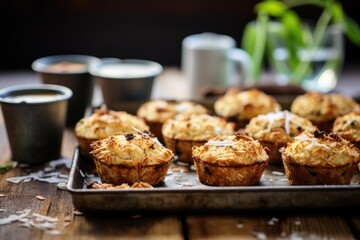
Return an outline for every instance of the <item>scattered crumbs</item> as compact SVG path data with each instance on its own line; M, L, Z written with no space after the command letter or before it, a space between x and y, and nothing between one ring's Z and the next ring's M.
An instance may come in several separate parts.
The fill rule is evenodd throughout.
M26 209L22 211L17 211L16 213L18 214L14 215L16 214L8 215L10 216L4 218L0 218L0 225L4 225L9 224L16 221L19 221L20 219L27 218L31 211L30 209Z
M67 222L71 222L73 218L71 215L68 215L64 217L64 221Z
M272 217L267 223L267 224L272 226L276 224L279 220L278 218Z
M60 235L61 233L61 231L56 229L51 229L53 230L48 230L45 232L51 235Z
M192 184L188 182L185 182L173 181L177 184L181 186L179 187L193 187L193 184Z
M288 239L295 240L311 239L318 239L318 236L316 236L313 234L308 235L305 239L302 235L304 235L297 232L293 232L295 233L291 233L288 237Z
M45 197L41 196L42 195L37 195L36 198L41 201L45 200Z
M50 217L42 214L34 213L31 214L31 210L30 209L26 209L21 211L17 211L16 214L12 214L7 217L3 218L0 218L0 225L4 225L9 224L13 222L18 222L22 223L21 224L17 226L21 227L30 228L35 228L43 231L46 233L53 235L57 235L61 234L61 230L57 229L58 225L58 218L54 217Z
M27 173L27 175L12 177L6 179L6 181L16 184L29 182L33 180L50 183L57 183L62 182L68 179L68 175L63 174L60 172L55 170L57 166L65 160L59 161L58 160L54 162L50 162L48 167L46 167L42 170L40 170L36 172L31 172ZM24 172L28 172L25 169Z
M244 226L243 222L238 222L236 225L237 228L243 228Z
M183 173L184 172L189 172L190 170L191 169L187 166L178 166L171 169L173 172L179 172Z
M59 182L57 185L58 188L62 190L65 190L67 187L67 183L65 182Z
M272 174L275 175L279 176L283 176L285 174L282 172L276 171L272 171Z
M74 209L73 214L77 216L82 216L83 214L81 211L75 210Z
M252 231L252 234L257 237L258 240L266 240L267 238L266 234L264 232Z
M65 222L63 225L65 228L71 225L71 222Z

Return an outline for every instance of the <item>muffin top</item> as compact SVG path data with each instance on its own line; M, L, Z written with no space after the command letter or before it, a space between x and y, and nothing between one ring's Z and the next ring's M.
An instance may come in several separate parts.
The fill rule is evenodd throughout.
M158 100L151 100L142 104L139 108L137 112L137 116L144 119L148 121L157 122L164 122L168 119L173 118L179 114L203 114L208 113L208 109L204 106L200 104L191 101L185 100L173 101L157 99Z
M353 144L334 133L327 134L323 132L315 131L314 133L308 132L304 132L294 138L294 141L287 144L287 146L280 149L283 160L296 163L302 165L314 166L329 167L333 167L356 163L360 161L360 152Z
M234 133L235 124L229 123L223 118L206 114L202 114L200 115L180 115L173 119L168 119L164 124L162 128L162 133L164 137L167 137L172 139L185 140L206 141L216 136L221 135L230 135Z
M144 165L155 165L167 162L174 158L173 152L162 145L149 131L145 130L145 131L133 133L117 133L103 139L96 141L91 144L92 151L90 152L95 158L103 163L110 165L114 164L115 165L124 164L129 166Z
M359 105L352 99L343 95L339 94L325 94L317 92L310 92L296 97L291 106L291 112L292 112L308 119L314 122L319 122L330 121L335 120L336 117L344 115L353 111L359 109Z
M308 119L301 117L286 110L282 111L269 113L252 118L245 128L245 132L250 136L258 140L263 141L284 143L292 141L294 137L298 135L302 132L306 130L307 131L314 132L317 128Z
M240 91L235 89L231 89L226 92L226 94L215 101L214 106L215 113L220 116L228 118L229 117L235 117L240 120L245 120L250 119L260 114L277 111L281 109L281 107L275 98L262 92L257 89L252 89L244 91Z
M77 136L89 139L101 139L111 135L118 132L122 132L126 133L131 132L135 132L135 129L144 130L149 130L149 126L146 125L142 119L138 117L122 111L114 111L107 109L98 109L90 116L82 118L75 126L75 133Z
M223 136L218 136L213 138L208 141L203 145L199 147L195 146L192 150L193 157L197 158L208 163L215 163L219 165L226 166L238 164L250 165L259 162L264 162L268 160L268 156L265 150L259 142L248 136L242 133L237 133L233 135Z
M360 111L355 111L339 117L335 120L332 131L337 133L338 134L342 137L350 141L355 142L360 142Z

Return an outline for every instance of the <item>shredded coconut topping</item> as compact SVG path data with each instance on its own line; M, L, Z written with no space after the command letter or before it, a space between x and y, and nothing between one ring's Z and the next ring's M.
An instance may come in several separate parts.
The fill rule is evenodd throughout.
M269 121L268 128L269 131L272 127L273 123L277 120L284 119L285 125L285 130L287 134L290 134L290 130L291 114L289 111L285 110L283 111L281 111L270 113L263 115L259 115L258 118L264 120Z
M330 149L329 147L324 144L319 143L317 139L318 138L312 138L305 134L301 134L297 136L296 135L295 139L301 141L306 141L311 143L304 148L309 149L310 149L314 146L316 145L317 146L322 147L326 149Z
M236 143L235 141L227 140L210 140L206 143L209 145L217 146L221 147L226 146L232 146Z

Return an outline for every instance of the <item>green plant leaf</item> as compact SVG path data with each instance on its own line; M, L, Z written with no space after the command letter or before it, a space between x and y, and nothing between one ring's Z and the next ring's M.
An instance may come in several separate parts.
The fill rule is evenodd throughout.
M350 41L357 45L360 45L360 28L358 24L351 18L347 16L345 16L344 19L344 28L345 34Z
M261 70L263 65L256 60L257 56L256 50L257 44L257 40L255 40L262 36L258 36L258 34L257 27L258 27L256 22L250 22L245 28L243 33L241 45L241 48L245 50L250 56L253 63L255 62L259 63L252 68L252 73L251 71L250 76L254 82L256 78L261 75Z
M251 22L245 26L243 33L241 45L241 48L248 52L252 57L254 51L256 39L256 27L255 22Z
M282 18L282 22L285 28L285 30L291 40L296 42L293 44L303 45L304 43L304 39L301 20L300 19L296 12L291 10L289 10L283 14Z
M344 21L344 17L345 15L342 7L340 3L335 3L331 5L328 5L327 8L330 13L331 11L331 13L333 17L333 22L336 23L340 23Z
M280 16L285 12L287 8L285 4L283 2L275 0L268 0L270 1L265 1L257 4L255 7L255 11L260 14L267 14L267 15L276 17Z

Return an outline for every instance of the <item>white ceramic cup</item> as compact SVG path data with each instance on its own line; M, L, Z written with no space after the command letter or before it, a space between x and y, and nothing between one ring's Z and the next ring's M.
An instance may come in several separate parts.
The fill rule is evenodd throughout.
M204 97L206 93L215 89L223 89L232 86L242 86L247 82L251 66L251 58L244 50L237 48L235 40L230 36L213 33L203 33L199 34L191 35L183 39L182 46L181 70L184 76L189 82L189 86L192 98L196 99L200 99Z

